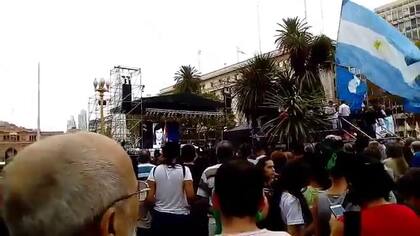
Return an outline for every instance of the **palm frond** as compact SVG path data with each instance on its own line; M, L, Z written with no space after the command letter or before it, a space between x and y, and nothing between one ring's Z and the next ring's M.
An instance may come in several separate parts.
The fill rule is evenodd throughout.
M291 143L303 142L309 138L311 132L321 128L327 124L326 117L323 113L323 93L318 90L300 90L297 86L281 85L276 86L284 89L279 92L268 93L265 100L265 106L278 109L278 117L270 120L263 125L263 131L269 136L269 140L272 141Z
M181 66L179 70L175 73L174 79L176 83L175 88L176 92L181 93L196 93L196 94L200 93L201 88L200 85L201 81L200 80L200 74L196 68L193 66L189 65L187 66Z
M322 35L315 37L313 41L312 41L310 57L309 59L309 63L313 66L319 66L323 68L328 67L333 60L333 49L332 40L326 36L325 35Z
M310 28L305 21L296 17L292 18L283 19L283 24L278 24L280 27L280 29L276 30L277 33L275 42L280 50L285 53L289 54L290 62L295 72L299 74L305 70L305 65L307 58L310 53L310 46L312 39L312 35L309 31Z
M247 65L240 70L240 78L236 82L233 88L234 96L237 96L237 108L241 115L242 115L249 121L255 122L259 115L257 111L264 102L265 94L272 89L272 82L273 74L275 74L276 69L276 65L270 54L259 54L250 60Z

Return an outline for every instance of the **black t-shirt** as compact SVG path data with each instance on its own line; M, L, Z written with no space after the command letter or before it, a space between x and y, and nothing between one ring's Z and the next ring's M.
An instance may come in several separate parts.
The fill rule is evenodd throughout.
M199 181L200 181L201 173L197 165L196 165L192 163L188 163L183 165L187 167L190 169L192 175L193 181L194 192L197 192Z
M5 223L1 217L0 218L0 235L3 236L7 236L9 235L7 227Z

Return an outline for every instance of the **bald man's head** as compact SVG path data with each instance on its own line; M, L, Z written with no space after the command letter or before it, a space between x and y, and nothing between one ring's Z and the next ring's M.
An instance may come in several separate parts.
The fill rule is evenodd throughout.
M12 235L73 235L82 234L86 227L91 226L98 220L110 204L117 199L134 192L137 190L137 183L130 159L120 145L107 137L91 133L78 133L51 137L32 144L19 153L9 165L4 169L4 199L5 209L4 216Z

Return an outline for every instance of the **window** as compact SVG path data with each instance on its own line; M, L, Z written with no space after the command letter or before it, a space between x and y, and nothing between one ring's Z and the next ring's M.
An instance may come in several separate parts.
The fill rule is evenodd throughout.
M416 40L418 39L418 33L417 29L413 31L412 34L413 39Z
M410 9L409 11L408 7L404 7L402 10L402 14L398 14L399 18L401 18L406 17L410 15Z
M399 31L402 31L400 32L404 31L404 23L401 23L397 26L399 26Z
M386 14L385 19L387 21L391 21L392 19L392 15L390 12Z
M412 37L411 31L407 32L406 33L407 38L411 39Z
M399 19L403 18L403 13L401 8L399 8L398 11L397 15L397 19Z
M393 10L392 13L392 20L396 20L398 18L397 14L397 10Z
M416 13L419 14L420 14L420 5L416 5Z
M18 134L16 137L16 141L20 141L20 136Z
M411 19L411 28L413 29L417 27L416 21L415 17L414 19Z
M4 135L3 138L4 141L8 141L10 138L10 136L8 135Z
M411 28L411 22L410 21L406 21L405 24L405 28L406 30L410 30Z
M409 9L410 13L410 15L414 15L415 13L415 6L411 6Z
M214 87L214 83L212 81L210 84L211 89L212 88Z

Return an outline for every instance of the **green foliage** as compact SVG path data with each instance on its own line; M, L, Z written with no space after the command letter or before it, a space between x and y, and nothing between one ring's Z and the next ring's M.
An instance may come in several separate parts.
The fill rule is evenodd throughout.
M275 31L278 33L277 38L275 42L278 46L279 50L285 53L289 54L290 61L291 65L295 71L299 74L303 74L305 71L305 67L306 61L310 53L309 45L311 44L312 39L312 35L309 31L310 28L305 21L301 20L297 17L291 18L283 19L283 24L278 24L281 28Z
M210 99L214 101L222 102L221 101L221 100L218 96L213 93L208 92L206 93L201 93L200 96Z
M277 109L278 115L264 124L263 129L269 136L270 141L275 142L285 142L288 144L294 144L301 143L308 139L310 133L326 125L326 117L323 111L324 96L322 91L316 89L306 90L301 90L296 82L296 75L290 67L285 70L280 72L276 76L276 92L267 94L265 106L272 109Z
M260 54L251 59L245 67L240 70L241 78L237 80L233 88L234 94L237 98L237 108L241 115L243 115L249 123L250 120L253 128L257 127L257 118L262 115L259 112L259 107L263 105L266 93L272 90L272 79L277 67L270 54Z
M289 54L289 63L293 70L300 89L304 89L314 87L317 89L322 89L322 84L320 80L319 73L320 68L326 69L330 68L331 62L334 58L332 41L326 35L314 36L309 32L310 26L308 26L306 22L296 17L294 18L290 18L284 19L282 24L277 24L281 27L277 32L278 34L275 42L280 50L285 53Z
M176 83L175 86L175 92L178 93L190 93L199 94L201 90L200 83L200 74L196 68L193 66L190 65L186 66L181 66L179 70L175 74L174 79Z
M276 43L281 51L288 54L289 57L282 70L278 70L274 75L272 86L274 90L267 93L265 100L265 106L267 109L276 110L278 115L273 117L263 125L263 129L272 142L284 142L290 145L300 143L307 141L311 133L322 128L327 124L326 119L327 118L323 112L324 93L319 74L320 69L330 68L331 62L334 56L333 51L333 47L331 39L323 35L319 36L313 36L309 31L310 27L303 21L297 18L292 18L284 19L277 33Z
M419 49L420 47L420 41L416 41L415 44Z

